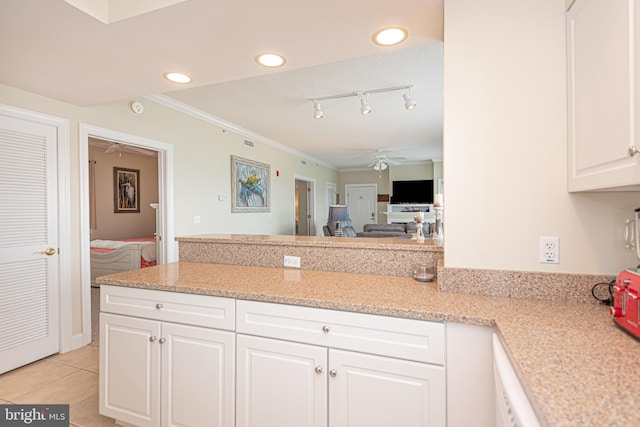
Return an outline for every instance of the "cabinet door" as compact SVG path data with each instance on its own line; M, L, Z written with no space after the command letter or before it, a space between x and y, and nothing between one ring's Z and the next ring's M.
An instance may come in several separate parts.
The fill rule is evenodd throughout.
M569 181L569 191L576 191L622 187L640 184L640 154L630 158L628 151L630 146L640 147L636 140L634 128L638 117L634 117L637 101L637 73L634 69L636 39L634 32L635 23L632 14L637 0L576 0L567 14L568 95Z
M100 414L141 427L159 425L160 350L158 341L160 336L161 323L157 321L100 313L100 369L99 378L100 382L99 409Z
M162 426L199 426L222 427L234 425L235 333L170 323L163 323L162 328L162 406Z
M329 354L329 420L331 427L384 427L393 426L412 427L445 426L446 422L445 376L443 367L410 361L330 349Z
M326 368L327 352L326 348L277 340L241 335L237 335L237 396L236 400L237 410L236 418L238 427L323 427L327 425L327 391Z

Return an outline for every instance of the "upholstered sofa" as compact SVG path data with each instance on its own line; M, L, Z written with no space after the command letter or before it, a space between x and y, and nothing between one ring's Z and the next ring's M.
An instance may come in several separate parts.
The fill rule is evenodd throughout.
M413 221L408 223L380 224L365 224L362 232L357 233L357 237L373 237L377 238L384 237L409 237L416 232L416 225ZM429 224L425 222L423 230L426 234L430 232Z

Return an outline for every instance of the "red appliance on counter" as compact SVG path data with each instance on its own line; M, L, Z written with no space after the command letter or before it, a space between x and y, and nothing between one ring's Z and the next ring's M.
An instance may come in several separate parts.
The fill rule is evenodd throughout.
M618 274L613 290L614 292L614 298L613 305L609 311L615 323L636 337L640 339L640 317L639 319L640 312L639 307L640 303L639 294L640 272L629 270L624 270Z

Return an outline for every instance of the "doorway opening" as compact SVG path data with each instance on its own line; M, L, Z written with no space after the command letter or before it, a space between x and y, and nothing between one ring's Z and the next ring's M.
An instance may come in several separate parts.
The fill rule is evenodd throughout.
M295 177L294 217L295 221L294 228L294 234L302 236L312 236L316 235L315 224L315 180L303 177Z
M365 224L373 224L377 223L377 184L347 184L345 187L346 196L345 200L349 217L356 232L362 232Z
M132 238L147 238L148 244L140 244L145 255L140 257L140 266L149 265L149 259L154 257L157 264L173 262L175 258L173 223L173 147L168 144L114 131L80 124L80 166L81 254L82 302L82 343L88 344L97 339L97 305L97 291L92 288L92 276L110 273L92 273L90 250L92 241L118 242ZM135 208L129 212L115 212L120 210L118 194L120 171L132 175L139 184ZM156 246L149 246L154 241ZM110 269L108 262L105 268Z

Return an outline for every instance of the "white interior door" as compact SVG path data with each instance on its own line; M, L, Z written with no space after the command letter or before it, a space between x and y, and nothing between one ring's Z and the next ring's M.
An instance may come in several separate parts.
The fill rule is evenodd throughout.
M377 198L377 185L373 184L365 184L363 185L346 185L346 203L349 216L356 232L362 232L364 224L372 224L377 222L376 210Z
M57 127L0 115L0 374L59 351L59 333L58 234L57 133Z

